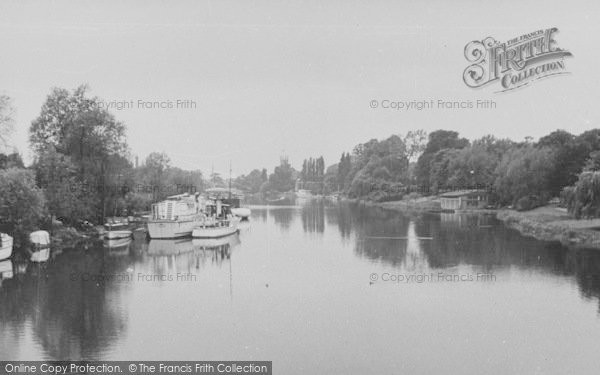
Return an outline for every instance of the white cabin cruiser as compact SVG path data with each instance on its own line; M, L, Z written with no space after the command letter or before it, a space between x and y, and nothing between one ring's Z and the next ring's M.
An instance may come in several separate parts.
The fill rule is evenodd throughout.
M152 205L152 214L147 225L150 238L155 239L172 239L190 236L194 228L202 223L202 215L200 211L201 204L199 200L200 198L198 194L193 196L186 193L180 195L172 196L161 202Z

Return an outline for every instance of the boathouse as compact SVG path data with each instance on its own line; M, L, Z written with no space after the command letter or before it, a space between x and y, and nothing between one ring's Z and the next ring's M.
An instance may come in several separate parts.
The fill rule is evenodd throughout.
M452 211L459 210L478 209L485 208L488 204L488 193L484 190L460 190L458 191L453 191L444 193L440 195L441 207L442 211Z

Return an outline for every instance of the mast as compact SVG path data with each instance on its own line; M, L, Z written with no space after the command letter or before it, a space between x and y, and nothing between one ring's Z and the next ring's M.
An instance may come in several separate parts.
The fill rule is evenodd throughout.
M228 197L230 205L231 204L232 194L231 190L232 178L232 173L231 160L230 160L229 177L229 192Z

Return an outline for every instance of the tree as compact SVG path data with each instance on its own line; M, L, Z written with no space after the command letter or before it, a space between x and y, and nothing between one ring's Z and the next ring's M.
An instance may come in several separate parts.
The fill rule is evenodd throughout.
M432 156L430 163L429 181L427 186L431 187L432 191L436 194L441 191L445 190L450 187L450 179L453 172L451 166L454 162L454 169L456 169L457 162L454 160L457 158L460 151L456 149L445 148L438 151ZM452 183L461 185L461 187L467 184L467 180L460 180L457 175ZM457 170L453 171L458 175Z
M576 137L570 133L563 130L557 130L539 139L536 145L539 148L547 148L551 150L553 157L553 162L554 166L548 181L548 189L551 195L558 196L563 187L571 185L577 180L577 176L581 171L584 163L591 151L586 149L576 142Z
M8 139L11 134L13 130L13 109L11 104L11 100L8 96L0 95L0 152L4 148L8 147Z
M87 96L88 86L81 86L71 92L64 89L56 88L51 91L42 107L40 114L32 123L30 129L30 143L37 158L50 148L67 157L73 164L77 171L77 183L95 188L88 192L88 197L92 200L95 214L99 218L104 216L107 200L111 198L104 187L110 185L116 177L126 174L123 168L131 168L127 161L128 155L128 149L125 139L125 127L100 105L100 99Z
M46 211L44 199L42 191L36 186L33 172L22 169L13 168L5 170L0 170L0 218L13 225L15 232L23 233L37 229L46 215Z
M578 180L574 186L565 188L563 191L563 197L566 197L566 201L569 212L577 218L585 218L600 217L600 171L586 171L579 175Z
M432 162L436 153L441 150L446 149L461 149L466 147L469 145L469 141L464 138L459 138L459 132L443 130L438 130L429 134L428 142L423 152L419 157L415 169L415 174L417 179L417 183L424 187L428 187L431 179L431 174Z
M150 181L154 183L160 183L167 170L170 168L170 159L166 153L152 152L146 157L144 165L145 166L147 175L150 177Z
M501 204L511 204L515 205L521 198L526 198L533 201L532 206L543 205L551 196L551 192L549 187L549 183L554 169L552 148L538 148L530 145L526 145L511 150L503 157L495 171L496 179L494 186Z
M90 219L94 214L93 190L91 186L86 186L81 183L77 175L77 168L68 157L57 152L51 146L46 150L42 151L34 162L33 169L35 172L37 184L43 191L47 205L47 208L51 216L63 219L70 223Z
M427 138L427 134L424 130L420 129L415 131L409 131L406 135L403 140L407 150L407 157L409 161L411 161L416 157L417 157L425 150Z
M339 171L340 177L344 179L344 190L352 197L362 197L379 201L401 197L404 186L409 181L407 148L402 138L396 135L380 141L372 139L355 147L352 155L342 155Z
M25 168L24 165L23 161L20 154L19 154L15 152L12 153L7 155L2 153L0 153L0 169L19 168Z
M261 170L253 169L247 176L243 175L236 178L233 185L237 188L245 191L251 193L258 193L262 185L267 179Z
M583 170L586 171L600 171L600 151L594 151L590 153L590 155L589 159L587 159Z
M313 159L312 157L303 161L303 165L300 174L300 179L302 183L302 188L310 190L314 193L318 194L322 193L323 187L323 183L325 172L325 163L324 159L321 155L319 158Z
M279 166L275 167L274 172L269 177L269 188L276 191L281 192L285 192L293 190L295 182L294 179L294 171L286 158L282 158L281 162Z
M490 187L494 184L495 174L495 169L500 159L500 155L496 154L483 144L474 142L473 146L464 148L456 152L454 158L450 161L449 170L449 177L448 184L455 188L460 188L473 189L477 188Z
M337 173L337 182L338 186L336 190L344 190L346 183L347 177L351 171L352 167L352 163L350 153L342 153L338 166Z

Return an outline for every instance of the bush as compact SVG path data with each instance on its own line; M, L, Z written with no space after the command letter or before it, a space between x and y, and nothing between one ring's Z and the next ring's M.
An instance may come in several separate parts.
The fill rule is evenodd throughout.
M35 181L34 173L25 169L12 168L5 170L0 170L0 217L10 225L15 232L22 233L39 228L47 214L43 192L36 186Z
M543 204L541 200L538 196L532 195L528 196L522 197L515 202L515 207L517 211L527 211L533 209L542 205Z
M561 197L567 205L568 211L577 218L591 218L600 216L600 172L596 171L588 171L580 174L575 186L564 188L561 194Z
M420 194L416 192L410 192L405 198L405 199L410 200L415 200L419 198L421 198L421 194Z

